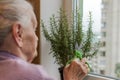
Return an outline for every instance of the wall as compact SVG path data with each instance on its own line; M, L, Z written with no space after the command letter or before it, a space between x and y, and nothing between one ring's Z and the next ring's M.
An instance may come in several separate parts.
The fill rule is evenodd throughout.
M47 42L41 32L41 66L42 64L48 73L49 74L53 77L56 79L54 80L61 80L59 78L58 65L57 66L54 62L54 59L50 53L49 55L50 50L49 52L50 46L51 45ZM51 17L52 14L57 14L59 9L60 8L62 4L62 0L41 0L41 5L40 3L41 7L40 6L41 10L41 19L42 19L47 23L45 24L49 25L49 21L48 23L49 17Z

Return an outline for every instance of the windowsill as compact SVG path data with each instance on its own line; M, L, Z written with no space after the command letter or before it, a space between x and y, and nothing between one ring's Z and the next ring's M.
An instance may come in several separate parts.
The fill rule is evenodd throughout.
M89 73L88 76L83 80L120 80L120 79L112 77L102 75L93 73Z

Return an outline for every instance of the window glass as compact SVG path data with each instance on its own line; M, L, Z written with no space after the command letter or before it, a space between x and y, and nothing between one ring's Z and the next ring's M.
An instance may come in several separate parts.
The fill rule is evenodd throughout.
M88 59L91 61L89 62L92 66L93 70L92 72L94 73L101 74L107 76L118 78L120 78L120 0L88 0L73 0L73 10L75 14L74 8L75 10L77 5L77 8L80 8L82 15L83 25L86 26L87 26L88 17L89 15L89 10L92 13L93 27L92 29L95 34L97 34L96 38L98 38L100 42L100 46L96 56L92 57L92 59ZM85 26L84 29L86 29ZM80 4L77 4L78 3Z

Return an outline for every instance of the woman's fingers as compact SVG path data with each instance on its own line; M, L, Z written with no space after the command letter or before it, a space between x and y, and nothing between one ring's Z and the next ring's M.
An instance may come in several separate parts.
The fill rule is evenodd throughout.
M64 74L65 80L71 80L69 79L76 80L81 80L87 75L88 71L88 65L86 64L86 60L84 57L81 61L77 59L73 60L70 65L67 65L64 69Z

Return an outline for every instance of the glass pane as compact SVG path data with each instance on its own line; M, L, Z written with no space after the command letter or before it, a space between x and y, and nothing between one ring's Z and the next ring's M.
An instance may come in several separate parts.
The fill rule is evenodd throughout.
M91 71L94 73L100 74L112 77L120 78L120 0L88 0L73 0L73 9L74 13L76 13L76 11L74 9L76 9L76 5L78 10L79 7L80 8L82 13L83 19L82 17L83 23L83 25L86 26L88 25L88 21L89 11L92 13L93 27L92 29L95 34L97 35L96 38L99 39L100 43L100 46L96 56L92 57L89 62L91 65L93 70ZM82 29L86 30L87 28L85 27ZM84 3L79 3L82 2ZM81 4L83 5L80 5Z

